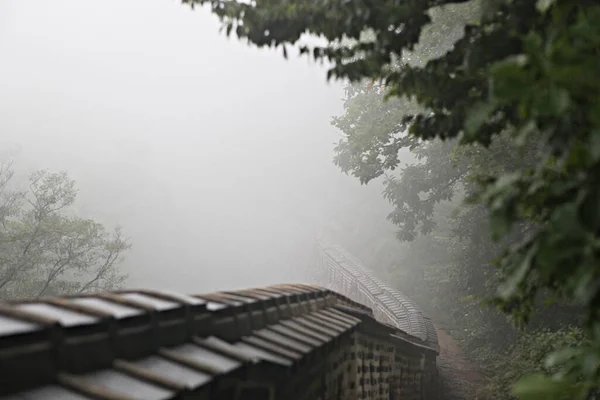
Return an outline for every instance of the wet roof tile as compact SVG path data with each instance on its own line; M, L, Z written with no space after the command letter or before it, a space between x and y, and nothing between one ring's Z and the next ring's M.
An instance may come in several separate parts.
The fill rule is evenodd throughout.
M99 311L108 313L119 319L142 315L144 311L121 304L115 303L101 298L91 297L81 297L79 298L74 298L68 299L73 303L85 306Z
M328 342L334 337L333 334L332 330L330 335L325 331L318 331L314 329L307 328L306 325L303 325L294 320L285 320L280 322L277 326L281 326L286 327L295 331L303 334L307 336L323 342Z
M303 358L303 354L300 352L291 350L277 343L270 341L254 336L250 336L242 338L242 341L253 346L287 359L294 361L298 361Z
M308 335L301 331L293 329L289 327L279 324L270 326L265 329L272 331L298 341L302 343L307 344L313 348L319 347L328 341L324 339L317 339L312 335Z
M277 345L297 353L302 354L307 354L314 348L311 346L294 339L288 337L281 334L277 332L266 329L261 329L263 330L256 331L252 336L266 341Z
M160 387L134 378L123 373L112 370L104 370L80 376L85 382L89 382L89 384L117 393L123 394L125 398L144 400L167 400L173 398L174 392Z
M178 303L150 296L146 294L140 293L131 292L119 294L126 299L132 300L153 308L159 311L164 311L174 309L180 307Z
M60 400L92 400L92 397L87 397L59 386L55 385L51 385L43 387L23 392L16 395L8 396L0 396L0 400L47 400L51 399Z
M0 315L0 337L4 336L17 335L37 331L43 328L41 325L19 320L13 318Z
M168 379L181 383L190 389L194 389L206 384L212 380L212 376L208 374L170 361L158 356L154 355L132 363L136 366L152 372L158 375L163 376Z
M49 317L54 318L59 321L61 325L68 327L93 324L98 321L98 318L77 312L58 307L58 306L42 303L22 303L15 306L17 309L25 311L45 317Z
M219 293L209 293L205 294L194 295L196 297L202 299L208 302L211 302L228 306L238 307L244 305L245 303L238 299L233 299L228 296L225 296Z
M284 366L290 366L294 363L292 360L269 351L253 345L249 343L242 342L238 342L233 346L245 353L253 357L266 360L271 362L277 364Z
M327 335L332 338L338 336L339 331L336 330L325 324L321 321L316 321L309 319L304 316L300 316L293 319L293 321L282 321L281 323L285 325L289 323L294 322L301 325L306 328L314 331L319 333Z
M250 356L244 352L238 349L230 343L229 343L214 336L211 336L206 338L194 338L193 341L196 344L204 348L225 356L230 358L241 362L248 363L256 361L255 357Z
M169 351L182 357L195 361L206 363L216 370L221 371L221 373L226 373L241 366L241 362L205 348L192 344L184 344L184 345L169 349Z
M185 304L193 306L199 306L204 304L206 302L193 296L182 294L176 292L160 289L162 290L142 290L138 291L138 293L147 295L151 297L160 298L170 301L182 304Z

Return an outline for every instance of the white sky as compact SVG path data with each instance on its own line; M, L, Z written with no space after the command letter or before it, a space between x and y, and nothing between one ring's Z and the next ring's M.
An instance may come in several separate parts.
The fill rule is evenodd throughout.
M331 116L342 113L341 85L325 81L325 68L295 57L285 61L279 52L258 50L218 33L219 23L205 10L192 11L175 0L0 0L0 142L18 143L23 149L17 160L17 170L44 168L67 171L79 182L81 211L111 226L120 222L135 245L126 264L132 286L160 287L193 292L302 280L304 260L314 235L333 214L357 202L348 196L366 191L350 178L344 177L332 164L332 144L340 138L330 124ZM385 208L377 188L371 188L367 198Z

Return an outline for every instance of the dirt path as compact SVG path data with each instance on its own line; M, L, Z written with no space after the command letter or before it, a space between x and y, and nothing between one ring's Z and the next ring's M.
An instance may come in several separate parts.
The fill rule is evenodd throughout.
M482 374L474 363L465 359L462 354L457 342L442 329L436 326L440 348L440 355L438 358L438 368L442 382L443 394L440 400L484 400L477 398L477 391L482 386L484 378Z

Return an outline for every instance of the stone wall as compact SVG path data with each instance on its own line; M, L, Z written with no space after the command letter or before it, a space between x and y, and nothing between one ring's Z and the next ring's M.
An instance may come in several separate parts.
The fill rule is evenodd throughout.
M392 324L378 323L371 310L347 297L324 288L306 285L278 285L263 288L189 296L155 291L129 291L74 297L50 298L0 304L0 399L55 400L126 399L161 400L165 399L326 400L385 399L436 400L435 349L424 345Z
M415 303L401 293L378 280L373 272L343 248L323 240L317 241L315 268L313 275L315 282L370 308L375 318L380 322L398 329L397 334L414 346L400 346L396 351L396 360L392 379L399 381L398 390L394 395L399 399L431 399L437 396L438 381L436 359L439 352L438 338L432 321Z
M315 283L328 288L372 309L375 316L379 321L396 327L424 345L437 351L439 350L437 334L430 318L424 314L418 305L397 290L390 287L376 278L376 274L343 248L326 241L317 241L317 258L314 263L315 271L313 275Z

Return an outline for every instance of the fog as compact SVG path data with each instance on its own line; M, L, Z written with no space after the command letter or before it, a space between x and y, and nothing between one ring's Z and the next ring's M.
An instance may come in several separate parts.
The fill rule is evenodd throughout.
M293 56L286 62L279 51L258 50L219 33L219 22L206 10L192 11L175 0L109 0L94 2L87 0L1 0L0 7L0 130L2 143L20 146L15 168L21 172L43 168L68 171L79 187L78 212L110 226L121 224L134 245L124 264L130 287L166 288L188 292L198 292L304 280L312 241L321 230L331 226L360 231L364 213L384 216L389 208L376 185L360 186L355 179L343 175L332 163L333 145L340 137L330 123L331 117L342 113L342 83L326 83L324 67Z

